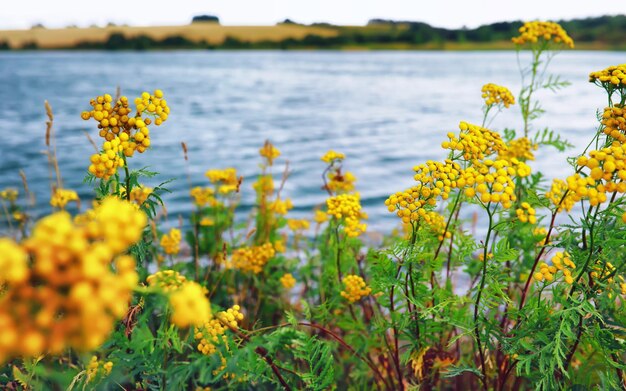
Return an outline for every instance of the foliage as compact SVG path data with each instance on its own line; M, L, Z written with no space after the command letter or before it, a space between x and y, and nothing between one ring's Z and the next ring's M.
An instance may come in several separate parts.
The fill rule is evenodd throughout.
M82 118L96 120L102 146L93 157L86 181L94 186L95 209L70 218L65 209L81 208L70 189L63 189L56 158L52 109L48 106L46 147L55 181L51 184L55 219L66 219L68 228L31 222L24 204L30 199L26 185L23 201L16 188L0 191L0 200L9 236L0 240L0 361L0 383L8 389L307 389L314 390L337 389L615 389L624 388L626 263L624 254L626 187L626 65L591 73L590 80L605 91L609 100L587 147L569 159L571 176L548 183L540 172L530 172L535 154L575 148L553 129L534 129L534 120L545 113L535 96L540 89L560 90L567 83L545 71L550 59L568 42L564 30L535 22L524 26L525 36L516 38L518 49L531 49L531 63L521 68L522 88L516 99L507 88L490 83L483 88L484 108L476 117L481 126L462 121L457 132L449 132L442 144L441 159L416 165L413 187L391 194L384 205L399 217L399 227L378 245L367 240L367 217L361 207L356 177L346 170L347 156L332 150L320 158L321 186L329 198L305 219L290 219L289 212L297 203L284 194L289 168L280 169L281 152L268 141L260 149L260 171L252 186L257 201L246 219L238 211L241 193L251 188L232 166L207 170L206 185L188 189L192 210L186 223L168 221L163 200L169 180L151 189L145 183L159 176L147 168L136 168L140 153L149 151L148 126L159 125L170 113L161 90L140 95L131 111L128 98L105 94L94 99ZM111 328L95 330L99 322L77 322L70 317L78 302L87 321L95 303L104 304ZM487 128L495 115L516 104L520 106L521 122L499 132ZM86 336L101 335L85 346L68 335L53 334L54 324L68 324ZM89 247L76 247L75 242L49 237L57 231L80 233ZM99 279L104 277L127 288L126 300L110 293ZM103 290L90 295L76 295L92 285ZM104 214L102 206L113 199L119 203ZM66 271L79 264L80 280ZM56 251L40 252L42 242ZM28 328L11 320L20 315ZM132 231L127 216L137 216ZM13 334L29 336L19 342ZM62 310L45 313L49 306Z

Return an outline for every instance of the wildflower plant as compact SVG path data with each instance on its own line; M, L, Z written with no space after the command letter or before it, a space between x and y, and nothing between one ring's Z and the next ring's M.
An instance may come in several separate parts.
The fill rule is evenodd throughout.
M531 169L530 163L549 146L563 151L573 147L553 130L535 130L532 121L544 113L535 96L538 89L559 89L568 83L546 73L548 63L559 50L573 46L573 41L556 22L528 22L514 39L521 63L530 54L528 67L521 65L522 89L516 98L506 87L490 83L482 87L483 110L442 135L440 157L416 162L411 173L414 182L377 205L396 216L399 229L377 241L370 238L365 207L373 207L358 194L356 177L347 170L350 156L331 150L321 157L318 181L324 202L305 212L284 188L291 171L279 149L268 140L259 150L259 175L249 184L234 167L208 169L202 179L188 175L190 210L174 229L161 212L163 185L151 187L139 181L158 175L143 168L132 171L129 166L151 147L150 130L170 118L163 92L144 93L133 102L106 94L95 98L82 118L95 121L102 143L88 165L88 182L94 184L93 207L81 213L69 203L78 201L77 194L63 187L54 146L51 108L47 104L49 160L56 175L50 186L52 213L31 225L17 189L0 190L0 201L8 223L21 222L0 244L0 383L10 389L98 388L155 389L374 389L387 390L432 389L619 389L624 387L625 270L626 180L626 66L621 64L590 73L589 79L607 95L606 105L588 144L568 160L571 171L566 176L549 180ZM490 125L500 111L520 108L521 120L500 132ZM238 213L243 192L255 193L255 201L247 214ZM189 161L186 145L182 143L185 161Z

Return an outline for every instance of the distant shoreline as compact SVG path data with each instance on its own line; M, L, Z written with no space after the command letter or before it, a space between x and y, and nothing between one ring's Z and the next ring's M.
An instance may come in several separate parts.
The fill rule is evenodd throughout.
M146 27L112 26L103 27L46 29L42 26L36 26L28 30L0 30L0 50L121 50L140 51L180 49L239 50L329 50L354 51L389 50L430 51L499 51L516 49L509 38L515 36L521 22L501 22L470 29L444 29L417 22L400 22L376 20L365 26L338 26L325 24L303 25L292 23L283 23L272 26L226 26L210 22L202 22L179 26L158 26ZM575 50L626 51L626 15L617 15L567 21L561 22L576 43Z

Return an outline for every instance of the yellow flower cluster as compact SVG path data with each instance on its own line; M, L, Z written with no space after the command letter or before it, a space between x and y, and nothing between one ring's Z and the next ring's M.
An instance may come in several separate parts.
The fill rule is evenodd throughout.
M340 161L345 159L345 154L337 152L333 150L328 150L321 158L321 160L328 164L330 164L336 161Z
M239 305L235 305L228 310L219 312L216 317L213 317L209 319L195 329L195 339L200 341L197 347L197 350L206 355L210 355L216 352L218 343L226 341L226 332L230 328L236 329L239 327L239 323L244 319L244 315L240 311L241 309Z
M523 137L516 139L512 140L506 144L506 149L498 150L498 158L512 161L513 159L517 159L523 161L530 160L534 160L535 158L533 151L538 149L538 145L532 143L527 137Z
M502 105L507 108L515 104L515 99L514 97L508 88L491 83L488 83L483 86L481 90L482 94L482 98L484 99L487 106Z
M211 169L206 171L205 175L211 183L216 183L233 184L237 183L237 176L236 169L231 167L232 168L220 169Z
M60 209L64 209L68 202L74 201L79 202L79 198L76 192L72 190L57 188L54 192L51 198L50 203L52 206Z
M319 209L316 209L313 218L315 222L319 225L320 225L327 221L328 219L328 214L323 211Z
M124 149L120 137L115 137L110 141L106 141L103 143L102 152L92 155L90 159L91 164L88 169L89 172L98 178L107 179L116 174L118 168L123 167L125 163L120 154Z
M114 364L110 361L103 363L98 360L97 356L92 356L92 357L87 367L86 371L87 379L87 383L88 383L101 376L107 376L111 371Z
M232 263L233 267L245 272L252 272L256 274L260 273L267 262L276 255L276 251L274 247L271 243L262 244L264 245L241 248L234 250L232 256Z
M568 191L568 186L566 182L562 180L558 179L554 179L550 189L546 194L546 197L549 198L553 205L557 207L557 211L560 212L564 210L569 211L572 209L576 201L576 196L574 192ZM565 193L567 190L567 194Z
M550 266L543 261L540 265L540 271L534 274L534 278L538 281L544 281L550 282L554 280L556 274L559 270L563 273L565 282L571 285L574 281L572 276L572 272L577 266L572 262L568 253L566 252L556 252L552 259L553 266Z
M572 198L576 201L580 200L584 198L589 200L590 205L595 206L607 201L607 193L626 193L626 168L626 144L622 144L614 140L611 146L598 150L594 150L589 152L588 156L582 156L578 159L577 164L582 167L588 168L591 171L584 177L577 173L567 178L568 189L573 193Z
M177 254L180 250L180 242L182 237L180 229L175 228L171 228L168 234L164 234L161 238L160 244L163 248L166 254L170 254L173 255Z
M293 231L304 231L310 228L310 223L308 220L304 219L288 219L287 222L288 227Z
M351 304L359 300L363 297L369 295L371 292L371 288L367 286L363 278L357 275L347 275L341 280L344 285L344 290L340 292L341 296L348 300Z
M129 158L136 152L143 153L150 145L150 134L148 126L152 124L158 126L167 120L170 110L161 90L157 90L152 94L144 91L141 96L135 99L136 113L131 110L128 98L122 95L114 104L112 96L107 94L92 99L90 103L93 109L82 113L81 117L85 120L93 119L98 123L99 135L106 140L103 146L103 153L92 155L89 172L99 178L107 179L116 172L117 168L123 166L123 162L120 158L120 153Z
M360 220L367 217L361 210L360 198L358 193L354 194L342 194L327 198L327 214L337 219L344 219L344 232L351 237L356 237L363 233L367 228L366 224L362 223Z
M263 157L265 157L269 166L273 165L274 158L275 159L280 156L280 151L272 144L268 141L266 141L264 145L259 151L260 155Z
M286 215L293 207L292 200L288 198L284 200L278 199L277 199L272 202L268 205L268 209L273 212L280 215Z
M527 202L522 202L520 206L521 207L516 210L516 214L520 222L525 223L536 224L537 220L536 217L536 213L535 209L531 207L531 205Z
M599 71L591 72L589 76L589 81L605 88L610 89L624 87L626 87L626 64L623 64L615 66L611 66L605 69Z
M155 90L153 94L144 91L134 102L136 109L133 115L127 96L122 96L114 103L111 95L107 94L91 99L90 104L93 109L82 113L81 117L85 120L92 118L98 123L99 135L108 141L124 133L130 137L124 141L129 142L124 148L125 152L129 149L127 156L132 156L133 151L143 152L150 145L148 127L153 121L157 127L167 120L170 110L161 90Z
M35 226L30 237L19 244L3 238L0 244L3 265L0 269L0 278L4 287L0 295L0 327L2 334L0 341L0 362L13 357L32 357L44 353L57 354L68 348L83 350L95 349L103 343L115 326L115 322L125 314L134 288L138 279L133 258L127 255L120 255L131 245L139 240L147 220L146 216L128 203L115 198L106 198L83 224L75 224L67 212L58 212L43 218Z
M547 235L548 231L545 227L536 227L533 231L533 236L540 246L542 246L546 244Z
M436 205L436 198L448 199L450 193L452 189L465 184L457 182L461 173L461 168L459 164L447 159L444 163L430 160L413 168L416 172L414 178L419 184L404 191L393 194L384 202L390 212L397 211L397 215L401 218L404 224L409 224L413 222L417 222L427 214L427 207Z
M491 154L507 149L506 145L498 133L482 127L464 122L461 122L459 126L461 131L457 137L451 132L447 134L449 141L442 142L442 148L461 152L465 160L470 161L483 159Z
M150 287L154 287L159 289L166 293L172 292L179 289L183 284L187 282L186 277L176 271L172 270L163 270L150 275L147 277L147 281Z
M355 188L356 177L353 173L348 171L342 174L340 169L336 169L328 173L328 181L327 186L330 191L334 193L349 192L354 190Z
M467 187L465 189L466 196L471 197L477 196L480 201L485 204L492 203L499 203L505 208L509 208L516 199L515 190L515 185L511 177L519 173L511 163L505 160L494 160L487 159L477 164L469 167L463 171L462 178Z
M615 106L605 108L603 114L601 122L603 126L603 133L621 143L626 143L626 109L617 103Z
M269 195L269 194L273 193L274 189L274 183L272 175L260 175L257 181L253 185L253 189L260 193Z
M131 190L130 196L130 200L137 203L137 204L141 206L148 198L153 191L153 189L149 187L143 186L137 186Z
M574 48L574 43L572 39L558 23L550 22L533 21L531 22L527 22L519 29L520 35L512 38L512 42L518 45L523 45L527 43L533 44L539 42L539 41L548 42L552 41L557 44L562 44L570 48Z
M296 280L291 273L286 273L279 279L282 286L286 289L290 289L294 287L296 283Z
M425 227L436 236L440 241L446 238L450 238L452 233L446 230L446 221L443 215L437 212L433 211L429 211L422 217L422 221Z
M14 202L17 200L18 194L19 194L17 189L11 188L7 188L1 191L0 192L0 199L2 199L6 200L10 202Z
M170 318L171 323L180 328L185 328L191 326L198 326L209 320L211 316L211 310L209 301L206 296L206 289L199 284L193 281L186 281L180 285L178 289L174 290L169 293L169 301L172 311Z
M218 203L214 196L215 192L212 188L206 187L198 187L191 188L190 194L194 201L195 205L201 208L208 205L214 207L218 205Z

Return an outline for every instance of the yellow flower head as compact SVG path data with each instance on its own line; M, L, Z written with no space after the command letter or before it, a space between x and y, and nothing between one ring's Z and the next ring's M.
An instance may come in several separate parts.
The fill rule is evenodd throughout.
M272 243L265 243L264 245L240 248L233 251L232 258L232 263L233 267L245 272L252 272L256 274L260 273L267 262L276 255L276 251Z
M480 160L490 156L495 153L507 149L506 144L502 140L499 134L488 129L475 125L470 124L462 121L459 126L460 130L458 137L452 132L448 133L449 141L442 142L442 148L461 152L465 160L469 161L476 160Z
M481 90L482 94L482 98L484 99L487 106L497 106L502 105L506 108L508 108L515 103L515 99L509 89L503 86L500 86L492 83L488 83L483 86Z
M212 169L208 170L205 174L211 183L218 183L226 185L236 186L238 183L237 173L235 168L227 168L225 169Z
M345 159L345 154L341 153L332 150L328 150L321 158L321 160L328 164L330 164L336 161L341 161Z
M519 28L520 35L511 39L517 45L531 44L531 45L539 42L544 43L553 42L556 44L562 44L567 47L572 48L574 47L574 43L572 39L558 23L550 22L533 21L531 22L525 22L523 26Z
M293 207L292 200L288 198L284 200L278 199L277 199L268 205L268 209L273 212L280 215L286 215Z
M129 246L140 240L147 219L145 215L129 203L113 197L104 199L97 209L86 214L79 222L75 222L68 213L63 211L54 213L39 220L34 227L30 236L19 245L9 239L0 239L0 282L3 286L2 299L12 304L0 306L0 320L3 338L0 344L0 361L16 357L35 357L43 353L55 355L69 348L85 351L95 349L105 341L119 319L126 313L132 292L138 281L134 258L125 254ZM27 317L23 314L37 314Z
M164 234L161 238L160 243L164 250L166 254L171 254L173 255L178 254L179 250L180 250L181 232L178 228L172 228L168 234Z
M354 191L355 187L356 177L353 173L348 171L342 174L340 170L335 170L328 173L328 178L329 180L327 184L328 189L335 193L346 192Z
M521 161L534 160L535 158L533 151L538 149L538 145L532 143L527 137L523 137L516 139L512 140L506 144L506 149L502 149L498 151L498 158L512 161L513 159L517 159Z
M605 69L599 71L591 72L589 76L589 81L610 91L617 89L623 89L626 85L626 64L623 64L615 66L611 66Z
M17 200L18 194L19 194L17 189L11 188L7 188L1 191L0 192L0 199L6 200L10 202L14 202Z
M317 209L315 211L314 218L313 218L316 223L318 224L322 224L328 220L328 215L324 211Z
M234 305L234 306L225 311L221 311L214 317L212 317L199 326L195 328L194 338L200 342L197 346L198 351L205 355L210 355L216 352L219 344L226 341L226 332L230 328L237 329L240 323L244 318L239 305Z
M287 222L288 227L293 231L304 231L310 228L310 223L308 220L304 219L288 219Z
M73 201L79 202L79 198L76 192L72 190L57 188L51 198L50 203L52 206L60 209L64 209L68 202Z
M265 158L270 166L273 165L273 161L279 156L280 156L280 151L272 144L268 141L266 141L264 145L259 151L260 155Z
M285 289L290 289L294 287L296 283L295 279L291 273L285 273L280 279L280 281L282 285Z
M371 288L367 286L363 278L357 275L347 275L341 280L344 285L344 290L340 292L341 296L347 299L351 304L359 300L363 297L369 295L371 292Z
M361 209L360 198L358 193L356 194L343 194L328 198L327 201L327 214L339 220L343 219L344 227L344 231L348 236L355 237L365 232L367 225L361 222L361 219L366 218Z
M169 296L169 302L172 309L172 313L170 319L172 323L178 327L183 328L191 326L198 326L210 319L211 315L210 304L205 294L205 288L193 281L187 281L178 289L172 292Z
M520 222L525 223L536 224L537 220L535 215L536 213L535 209L531 207L531 205L527 202L522 202L520 206L516 211L517 218Z
M217 206L217 201L214 196L215 192L214 189L207 187L195 187L191 189L190 194L194 201L194 204L199 207L204 207L208 205L212 207Z
M164 293L172 292L179 289L187 280L183 275L176 271L172 270L163 270L150 275L147 277L147 281L150 287L155 287L161 289Z

